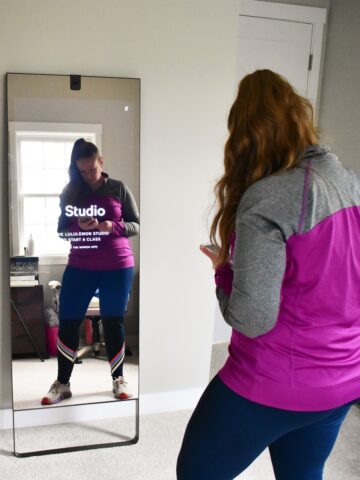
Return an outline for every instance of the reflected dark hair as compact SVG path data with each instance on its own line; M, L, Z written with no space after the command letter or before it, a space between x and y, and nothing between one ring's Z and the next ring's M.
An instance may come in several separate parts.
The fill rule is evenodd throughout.
M70 166L68 171L70 179L70 183L74 182L80 185L85 185L80 173L76 162L82 159L96 158L99 154L99 151L96 145L92 143L87 141L83 138L79 138L81 139L76 140L73 146L71 157Z
M81 194L82 195L90 192L89 187L83 179L78 168L77 162L82 159L96 159L99 155L99 151L96 145L91 142L86 141L84 138L80 138L75 141L71 154L70 165L68 170L69 178L69 182L65 187L62 193L63 201L67 204L78 204L78 200Z

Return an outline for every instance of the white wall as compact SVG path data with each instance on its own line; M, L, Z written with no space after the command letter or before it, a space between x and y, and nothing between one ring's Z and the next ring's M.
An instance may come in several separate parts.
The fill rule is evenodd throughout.
M360 122L360 34L360 0L331 0L326 53L324 65L320 123L325 138L342 161L350 167L360 172L360 138L359 134Z
M237 18L237 0L135 0L131 2L124 0L83 0L58 2L54 0L0 0L0 73L11 72L52 73L140 77L142 81L141 128L141 209L142 217L141 250L141 324L140 331L141 393L146 393L201 388L208 380L214 312L214 293L212 271L207 261L198 251L198 245L207 238L205 222L214 180L220 171L227 113L233 99ZM1 142L3 146L1 177L3 181L0 210L1 291L0 406L9 406L9 381L10 361L9 344L7 174L5 144L6 125L4 112L0 119ZM4 78L0 85L0 102L5 105Z

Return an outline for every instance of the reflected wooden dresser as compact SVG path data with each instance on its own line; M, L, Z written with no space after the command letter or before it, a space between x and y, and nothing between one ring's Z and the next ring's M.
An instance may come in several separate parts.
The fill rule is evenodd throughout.
M45 329L45 325L43 313L43 285L37 285L35 286L28 286L10 287L11 299L15 307L11 306L12 351L14 355L25 356L36 356L35 350L28 335L25 330L14 308L16 308L40 352L46 357Z

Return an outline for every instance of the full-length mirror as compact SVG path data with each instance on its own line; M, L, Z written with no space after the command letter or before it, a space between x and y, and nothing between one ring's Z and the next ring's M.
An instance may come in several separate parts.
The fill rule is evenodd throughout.
M139 135L140 79L87 77L75 75L51 75L7 74L9 168L10 178L10 262L12 345L13 404L16 433L29 426L64 424L80 421L99 421L103 418L128 416L130 402L138 399L139 273ZM112 442L120 428L109 434ZM69 448L80 445L71 443L60 447ZM18 451L30 451L23 446ZM102 442L89 440L91 444Z

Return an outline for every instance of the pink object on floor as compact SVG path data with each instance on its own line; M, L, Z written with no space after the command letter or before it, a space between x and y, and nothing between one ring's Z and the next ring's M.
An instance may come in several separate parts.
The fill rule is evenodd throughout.
M57 355L57 348L58 328L60 327L56 326L51 327L47 325L46 326L46 331L45 329L46 339L46 348L49 355L53 357Z

